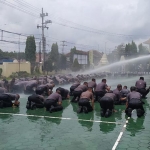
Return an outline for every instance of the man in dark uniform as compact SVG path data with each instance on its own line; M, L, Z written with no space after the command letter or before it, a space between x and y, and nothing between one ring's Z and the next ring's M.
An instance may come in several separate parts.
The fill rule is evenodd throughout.
M83 85L79 85L74 91L73 93L73 97L71 101L72 102L78 102L80 97L82 93L83 92L87 91L88 87L88 83L86 82L84 82Z
M0 94L0 108L7 107L12 107L13 105L18 107L20 103L18 100L19 100L20 96L19 94L3 93L5 94ZM15 102L12 102L13 101Z
M46 94L44 95L49 96L50 95L49 86L47 85L41 84L43 85L40 85L37 87L35 92L37 93L35 94L41 95Z
M114 102L115 105L118 105L125 104L126 98L127 97L121 97L121 95L122 85L120 84L118 84L116 89L114 90L113 91L113 92L116 96L116 98Z
M111 87L108 87L106 83L107 82L106 79L102 79L102 82L97 85L95 91L95 101L98 101L99 97L100 97L100 98L104 96L106 92L110 90Z
M121 97L127 97L127 95L131 92L127 89L127 85L126 87L125 85L121 91Z
M55 93L53 93L49 96L47 98L44 103L44 106L47 108L45 109L51 113L55 111L61 111L63 109L62 104L62 96L60 95L60 91L57 89Z
M136 85L137 92L141 93L141 94L144 99L149 92L150 88L146 89L146 82L144 81L144 77L139 77L141 78L137 81L136 82L135 87Z
M107 93L100 99L99 103L100 101L101 113L101 117L104 117L105 115L106 118L110 116L114 110L114 102L116 99L116 95L111 91Z
M92 91L92 88L88 88L88 90L87 91L82 93L78 103L79 107L78 111L76 112L81 113L83 111L86 113L93 111L94 107L94 99ZM91 107L90 100L92 102L92 106Z
M43 96L42 95L34 94L30 96L29 95L26 107L27 109L31 109L42 108L44 107L44 100L45 100Z
M139 117L143 116L145 112L143 106L141 99L141 94L138 92L136 92L136 87L132 86L130 89L131 91L127 96L126 110L125 111L129 118L130 117L131 117L132 110L135 109L137 110L137 116Z
M39 80L32 80L28 82L25 87L24 93L27 94L34 94L36 89L39 84Z
M77 81L72 85L71 84L70 91L70 96L73 96L73 93L76 88L81 84L79 83L81 82Z
M60 95L62 96L62 100L69 99L70 98L69 91L69 90L59 87L60 88L55 89L60 91Z
M92 90L93 94L94 94L96 87L97 83L96 85L96 81L93 77L92 81L88 82L88 87L92 88Z

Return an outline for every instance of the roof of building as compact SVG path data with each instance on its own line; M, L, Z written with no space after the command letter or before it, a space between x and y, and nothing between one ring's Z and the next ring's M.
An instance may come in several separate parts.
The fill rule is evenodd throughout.
M88 55L88 52L80 50L76 50L75 54L86 55ZM70 52L66 54L66 57L69 57L70 56Z
M150 46L150 39L146 40L148 41L142 42L145 44L149 44Z

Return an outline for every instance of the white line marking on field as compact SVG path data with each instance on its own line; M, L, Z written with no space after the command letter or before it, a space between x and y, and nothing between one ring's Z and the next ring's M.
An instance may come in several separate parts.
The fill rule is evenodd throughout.
M120 141L120 139L121 139L126 127L128 123L128 121L130 118L129 116L127 121L126 119L126 121L117 139L112 149L112 150L116 150L116 148L118 145Z
M8 113L0 113L0 115L6 115L21 116L31 117L44 118L56 119L69 120L74 120L81 121L90 122L101 123L116 124L120 125L123 123L119 122L109 122L105 121L91 120L80 119L68 118L60 117L46 116L31 115L24 114L20 114Z

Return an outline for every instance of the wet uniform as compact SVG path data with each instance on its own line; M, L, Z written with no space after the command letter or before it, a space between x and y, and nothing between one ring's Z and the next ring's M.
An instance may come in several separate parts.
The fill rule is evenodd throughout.
M73 93L76 88L81 84L77 82L73 84L70 88L70 96L73 96Z
M0 87L0 94L2 94L8 92L7 89Z
M24 89L25 86L27 86L25 85L29 83L29 81L19 81L19 82L13 85L13 87L12 91L15 93L22 93Z
M35 93L34 87L35 89L38 85L38 84L36 80L33 80L29 81L26 85L26 90L23 92L26 94L31 94Z
M53 93L49 96L48 96L44 103L44 107L45 105L47 112L53 105L53 108L54 106L53 111L59 111L63 109L62 105L58 105L58 102L62 102L62 96L60 94L56 93Z
M82 93L78 103L78 105L82 107L86 107L88 112L92 111L93 109L90 103L90 100L93 100L93 93L89 91L84 92Z
M149 89L146 90L146 82L143 80L139 80L135 82L137 83L135 85L137 89L137 92L141 93L142 97L144 97L149 93Z
M36 92L35 90L36 94L40 95L45 94L48 96L49 87L46 85L40 85L36 88Z
M141 99L141 94L139 92L134 91L130 92L127 96L128 105L125 111L128 116L129 112L128 111L130 107L131 111L134 109L138 110L139 108L141 110L140 114L138 114L138 112L137 111L137 115L139 115L141 116L145 113Z
M84 92L88 90L86 89L88 89L86 85L80 85L74 90L73 95L73 97L71 101L72 102L78 102L80 97L83 91ZM76 101L76 99L77 99L77 100Z
M7 93L3 93L5 94L0 94L0 102L2 103L3 107L12 107L13 104L12 101L16 100L17 95L15 94Z
M95 101L99 101L99 97L103 97L104 96L106 92L106 88L108 87L106 83L102 82L100 83L96 86L95 93L95 97L96 95L95 100Z
M68 99L67 98L67 97L69 93L70 92L66 89L60 87L55 90L58 90L62 93L59 94L62 96L62 100Z
M29 109L33 109L34 107L34 106L38 108L43 108L44 106L44 100L45 100L43 96L42 95L34 94L30 96L29 95L26 108Z
M88 87L92 88L92 91L94 88L93 94L95 90L97 85L96 84L94 81L90 81L89 83L88 81Z
M100 110L104 112L102 113L105 114L108 109L111 113L110 113L111 115L113 108L114 110L114 102L116 99L116 95L113 93L107 93L100 99L99 103L100 101L100 106L102 110Z
M116 105L124 104L124 101L121 101L121 91L118 90L118 89L114 89L116 90L113 90L113 92L116 96L116 98L114 102L115 106Z

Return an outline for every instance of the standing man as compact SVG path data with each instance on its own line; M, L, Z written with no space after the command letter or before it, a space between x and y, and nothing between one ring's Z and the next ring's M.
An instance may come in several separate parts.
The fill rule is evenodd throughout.
M83 111L86 113L93 111L94 107L94 99L92 91L92 88L88 88L88 90L87 91L82 93L78 103L79 106L78 113L81 113ZM92 104L92 105L91 107L90 100Z
M103 97L107 91L109 91L111 87L107 86L106 82L108 81L106 79L102 79L101 83L100 83L96 86L95 93L95 97L96 95L95 100L96 101L98 101L98 97Z
M62 104L62 96L60 95L60 91L57 89L55 93L53 93L49 96L47 98L44 103L44 106L47 108L45 109L51 113L55 111L61 111L63 109Z
M143 116L145 112L143 106L141 99L141 94L138 92L136 92L136 87L133 86L129 89L132 91L128 94L127 98L126 109L125 111L129 118L130 117L131 117L132 110L135 109L136 109L137 113L138 118L139 117Z
M139 77L141 78L137 81L136 82L135 86L137 90L137 92L138 92L142 95L142 99L143 97L144 99L149 92L150 88L146 89L146 82L144 81L144 77Z

